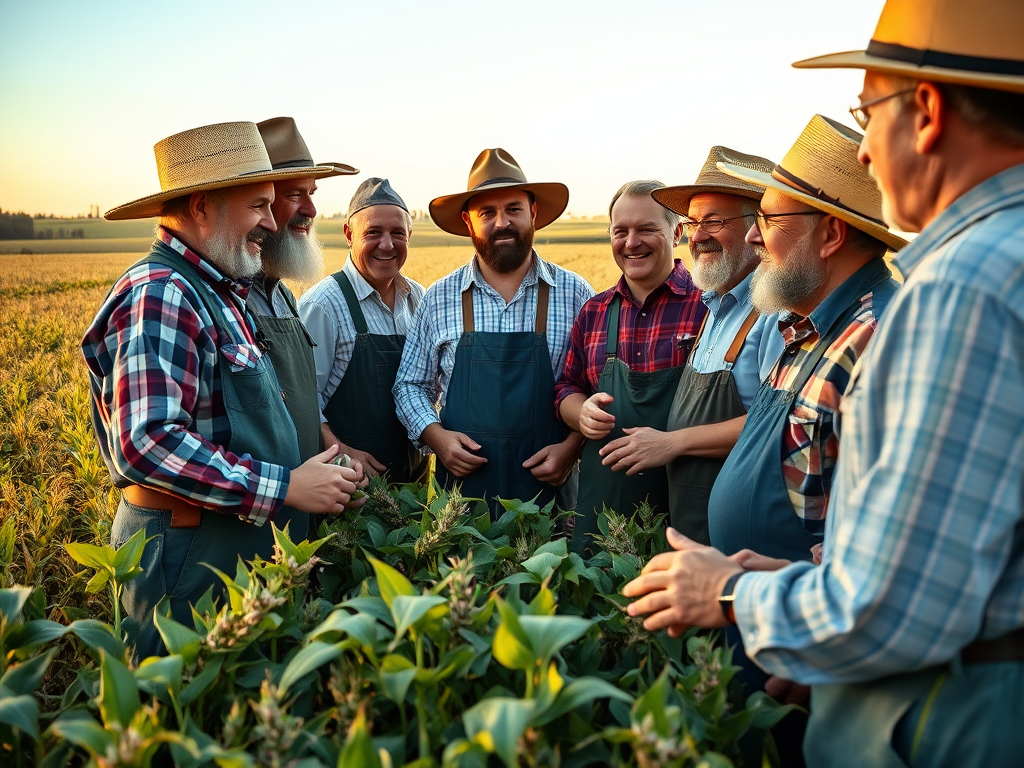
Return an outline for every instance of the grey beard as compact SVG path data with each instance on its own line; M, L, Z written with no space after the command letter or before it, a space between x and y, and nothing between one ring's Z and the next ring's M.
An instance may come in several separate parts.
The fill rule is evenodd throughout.
M716 249L703 247L705 243L694 245L691 251L696 250L697 254L708 253L721 253L719 257L710 263L694 258L694 265L691 275L694 282L702 291L713 291L720 294L724 287L734 280L739 273L745 268L749 274L749 264L755 260L752 256L744 263L742 253L735 255L720 248Z
M222 273L231 278L237 279L254 277L260 271L262 264L261 256L252 257L245 249L246 239L236 246L232 245L226 227L221 227L211 235L206 244L206 257L219 268Z
M819 290L824 281L823 269L814 267L815 263L809 260L797 258L785 267L777 266L767 271L762 264L754 271L751 286L751 302L763 314L772 314L784 310L791 310L796 305L803 303Z
M262 258L264 273L271 279L289 279L304 283L314 283L322 278L324 270L323 246L316 237L315 224L311 224L309 234L304 237L296 237L289 232L287 225L280 227L276 233L271 233L264 244Z

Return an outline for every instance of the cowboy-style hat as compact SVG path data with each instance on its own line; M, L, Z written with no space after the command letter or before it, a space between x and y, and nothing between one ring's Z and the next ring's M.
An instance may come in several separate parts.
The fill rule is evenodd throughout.
M315 167L333 169L325 176L351 175L358 174L359 170L349 165L335 162L315 164L311 158L311 155L292 117L277 117L260 122L256 124L274 169L305 168Z
M109 220L134 219L160 216L163 202L196 192L291 178L319 177L333 174L333 168L307 167L274 170L256 124L249 122L235 122L205 126L178 133L162 140L153 147L162 191L106 211L105 218Z
M568 189L564 184L553 182L528 182L519 165L509 153L500 148L483 150L476 159L469 174L466 192L435 198L429 205L430 215L437 226L453 235L470 236L470 232L462 217L462 211L468 200L477 194L503 188L519 188L533 194L537 209L535 229L539 230L556 220L568 205Z
M863 135L822 115L815 115L780 163L769 173L754 171L736 164L719 163L719 169L736 178L777 190L790 197L840 219L880 241L895 251L906 245L907 241L889 232L882 219L882 198L876 183L865 166L857 160L858 149Z
M1024 92L1024 2L1016 0L887 0L873 36L865 50L836 53L796 62L793 66L799 68L857 68L937 82L946 82L997 90Z
M726 163L770 174L775 164L764 158L738 152L723 146L713 146L705 163L698 176L695 184L666 187L652 191L652 196L659 204L680 215L687 216L691 197L703 193L718 193L736 195L760 201L764 191L763 186L738 179L719 170L717 163Z

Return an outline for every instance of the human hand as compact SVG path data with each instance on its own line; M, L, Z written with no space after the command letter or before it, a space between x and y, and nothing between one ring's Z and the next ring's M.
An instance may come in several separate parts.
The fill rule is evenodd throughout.
M327 423L323 422L321 426L325 448L337 444L340 454L348 455L354 462L358 462L362 467L363 472L368 478L380 475L387 471L387 467L375 459L370 453L356 449L341 442L332 431Z
M357 507L365 503L365 499L352 501L352 496L357 490L357 483L362 480L361 471L351 467L336 466L333 462L339 453L336 445L312 457L299 466L291 470L288 488L284 502L288 506L308 513L337 514L344 512L346 506Z
M779 570L791 564L791 561L783 559L773 558L760 554L748 549L743 549L728 558L740 566L745 570L750 571L772 571Z
M821 565L823 557L823 543L817 543L811 547L812 560L815 565Z
M674 455L670 434L648 427L633 427L624 429L625 436L611 441L599 450L603 465L608 466L614 471L626 470L626 475L636 475L649 468L664 466Z
M648 562L640 576L628 583L622 590L623 596L639 598L627 607L630 616L650 614L643 626L650 631L666 628L671 637L678 637L691 626L710 628L726 626L727 622L720 607L719 598L729 577L743 569L716 549L702 545L669 528L667 532L667 539L674 551L657 555Z
M585 438L594 440L601 439L610 433L615 423L615 417L603 410L613 402L614 398L606 393L597 392L585 401L581 409L579 417L580 432Z
M478 469L487 462L486 458L472 453L481 449L481 446L468 436L460 432L444 429L439 423L435 422L427 427L420 437L434 452L439 460L452 475L461 478L470 474Z
M562 442L546 446L532 456L523 463L523 467L529 470L534 477L540 481L557 487L563 484L568 477L580 455L581 441L579 433L573 433Z
M770 676L766 682L764 691L781 704L791 704L806 708L810 705L811 687L775 676Z

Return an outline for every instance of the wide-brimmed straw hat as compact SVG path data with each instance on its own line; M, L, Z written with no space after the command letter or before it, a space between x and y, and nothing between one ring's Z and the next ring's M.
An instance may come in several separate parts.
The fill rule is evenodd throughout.
M876 183L865 166L858 161L857 154L863 136L856 131L821 115L815 115L780 163L769 173L754 171L739 165L719 163L719 169L736 178L777 190L790 197L842 220L882 242L895 251L907 244L906 240L890 232L882 220L882 198Z
M528 182L525 175L516 161L508 152L500 148L485 150L478 155L469 174L466 192L442 196L434 199L429 205L430 215L437 226L453 235L470 236L470 232L462 217L463 207L469 199L478 194L504 188L519 188L532 193L537 207L537 213L534 227L538 230L557 220L567 206L569 193L566 185L555 182Z
M350 175L358 174L359 170L349 165L335 162L323 163L314 163L307 146L298 130L294 119L290 117L277 117L260 122L256 124L274 169L305 168L332 169L326 176Z
M763 186L738 179L718 169L718 163L726 163L770 174L776 164L762 157L745 154L723 146L713 146L705 163L699 174L695 183L691 185L671 186L655 190L651 194L657 202L676 213L687 216L691 197L703 193L718 193L736 195L760 201L764 191Z
M234 122L205 126L178 133L162 140L153 147L162 191L114 208L104 214L107 220L134 219L159 216L164 202L196 192L292 178L331 176L333 168L303 167L274 170L256 124L249 122Z
M938 82L946 82L991 89L1024 92L1024 2L1017 0L887 0L873 36L865 50L837 53L795 62L793 66L799 68L856 68Z

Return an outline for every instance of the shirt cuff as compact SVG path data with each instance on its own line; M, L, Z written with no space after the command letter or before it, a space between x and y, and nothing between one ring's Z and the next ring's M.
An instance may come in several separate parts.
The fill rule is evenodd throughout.
M262 526L268 521L273 520L284 504L290 480L290 470L285 466L261 462L258 468L259 472L254 471L252 475L255 480L250 488L250 493L244 504L250 510L245 519L258 526Z

